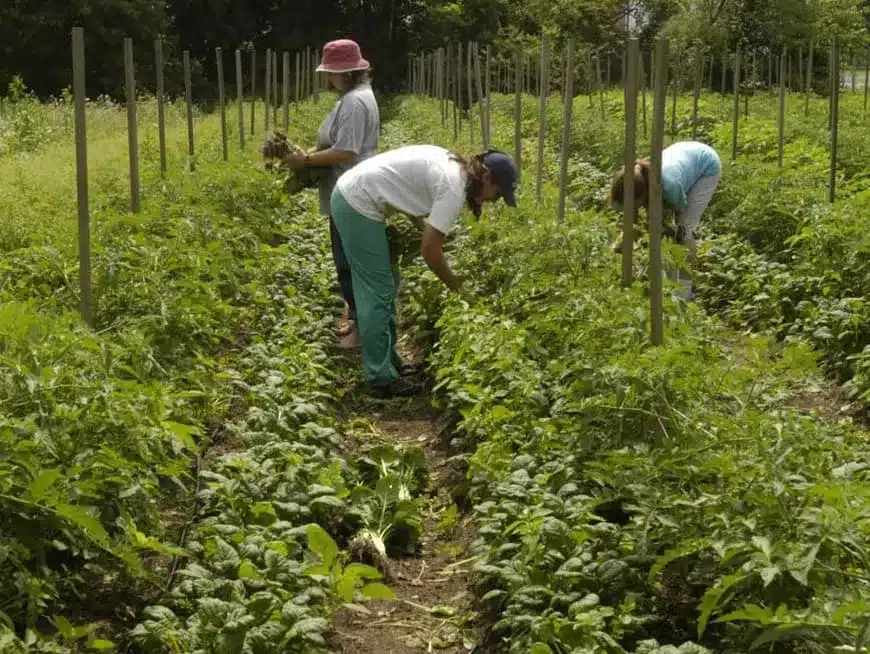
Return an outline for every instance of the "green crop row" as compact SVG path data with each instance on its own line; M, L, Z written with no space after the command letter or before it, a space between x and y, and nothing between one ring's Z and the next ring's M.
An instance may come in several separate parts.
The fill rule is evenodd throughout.
M59 233L46 233L43 221L32 224L24 247L9 246L0 275L0 404L0 564L0 648L3 652L109 650L118 639L143 652L292 651L311 652L325 649L326 619L336 607L360 597L388 597L377 569L349 562L338 546L383 553L413 546L420 533L416 476L425 472L420 456L383 447L357 453L356 466L342 461L332 404L339 396L326 350L336 306L327 227L315 210L311 193L288 200L280 180L264 170L254 149L217 164L219 141L207 144L195 173L173 168L167 178L145 185L142 214L125 212L125 189L95 185L93 264L97 330L85 329L80 320L74 225L64 190L68 161L51 158L70 137L61 130L58 144L39 143L4 160L28 198L44 193ZM313 135L326 103L294 109L294 135ZM106 163L116 166L122 134L102 135L112 143ZM88 113L94 121L107 111L115 123L121 113L102 106ZM157 152L146 148L142 166L155 166ZM24 207L10 218L31 216L32 207ZM201 127L215 135L215 116ZM39 108L48 115L70 108ZM47 170L26 165L30 156Z
M812 99L806 117L803 97L792 93L787 100L783 174L779 179L775 96L765 93L750 98L749 115L740 117L737 162L731 164L732 104L729 97L704 94L700 100L697 137L712 144L721 155L725 169L723 180L701 225L702 244L697 272L701 305L724 316L732 326L774 333L779 340L800 339L815 347L828 374L843 384L847 396L866 408L870 399L870 316L865 295L870 285L870 241L865 220L868 191L866 143L869 129L863 109L863 94L845 94L839 134L837 202L827 201L830 155L825 99ZM570 191L575 194L574 207L607 208L607 184L622 163L624 130L622 96L613 92L604 97L605 116L602 120L599 97L575 99L571 138ZM562 125L562 104L553 98L547 106L547 145L544 172L551 180L557 171ZM673 123L669 98L666 142L692 138L692 97L681 96L677 105L677 120ZM522 133L526 140L525 157L534 154L538 132L537 107L531 98L524 99ZM504 117L514 111L511 97L496 97L492 109ZM494 133L498 146L512 151L512 132L507 129ZM649 140L639 127L639 157L648 154ZM525 183L528 192L535 179L530 175ZM676 127L676 136L669 135L672 124Z
M619 263L608 249L614 234L613 216L592 209L570 211L564 226L555 223L555 188L546 180L540 204L526 182L518 210L488 209L483 219L465 224L451 248L456 267L476 285L471 305L447 293L422 269L408 275L406 310L423 334L436 337L429 361L436 377L437 403L455 416L454 456L468 460L468 484L464 496L479 521L473 585L481 613L494 623L489 644L504 652L748 652L753 646L776 652L820 652L861 642L869 601L866 482L867 432L819 411L801 409L808 404L824 406L824 386L810 350L798 342L783 346L767 336L736 334L695 306L684 307L666 295L666 342L662 348L649 348L648 303L639 284L628 290L619 286ZM419 99L409 102L404 126L437 124L437 109ZM509 149L512 122L501 112L492 118L495 144ZM592 189L608 178L597 172L588 183ZM449 128L435 138L451 138Z

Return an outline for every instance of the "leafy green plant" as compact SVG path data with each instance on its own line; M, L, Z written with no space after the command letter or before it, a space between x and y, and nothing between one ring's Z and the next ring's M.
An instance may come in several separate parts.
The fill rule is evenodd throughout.
M329 618L337 609L355 602L358 596L366 599L385 600L395 599L395 595L389 588L379 581L382 577L381 573L373 567L358 563L348 563L329 534L317 524L307 527L308 548L319 560L317 564L306 569L304 574L317 578L322 578L326 580L337 602L325 613Z

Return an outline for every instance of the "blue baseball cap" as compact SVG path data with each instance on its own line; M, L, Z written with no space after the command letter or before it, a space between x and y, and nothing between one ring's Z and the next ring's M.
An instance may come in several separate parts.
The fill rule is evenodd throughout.
M511 157L503 152L490 149L485 152L481 155L481 159L486 167L490 172L491 177L500 190L501 195L505 203L511 207L516 207L515 190L519 176L517 168Z

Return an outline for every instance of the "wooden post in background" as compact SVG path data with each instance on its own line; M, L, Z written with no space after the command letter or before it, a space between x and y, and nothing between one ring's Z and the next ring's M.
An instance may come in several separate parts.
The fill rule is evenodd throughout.
M569 36L566 45L566 58L564 84L564 107L563 130L560 161L560 179L557 220L560 224L564 222L566 205L568 180L568 163L570 154L572 119L574 71L574 38Z
M289 130L289 113L290 91L290 55L289 51L284 51L282 59L283 73L283 77L282 81L283 85L283 126L285 133Z
M319 103L320 92L318 80L320 79L315 71L315 62L320 61L320 55L319 50L314 50L314 56L309 69L309 74L311 77L315 103Z
M461 110L462 104L462 98L463 78L462 74L463 66L463 52L462 43L460 40L457 44L456 75L456 86L455 91L456 99L456 103L460 109L458 112L457 121L457 130L461 129L462 123L462 114Z
M739 88L741 76L741 43L738 41L735 54L733 77L734 82L733 105L732 155L732 162L735 162L737 157L738 131L738 127L740 114L739 97Z
M546 73L548 65L548 42L547 35L544 33L541 40L541 47L539 81L539 132L537 156L536 197L540 202L542 189L542 168L544 152L544 143L546 136L546 114L547 102Z
M295 57L295 67L294 90L294 102L297 106L295 107L298 111L298 104L301 98L301 57L301 52L296 50Z
M634 173L636 157L636 133L638 69L641 62L639 51L639 39L630 38L627 47L624 85L625 105L625 134L623 208L622 286L627 287L631 286L633 277L632 260L634 237L634 223L636 210L634 192Z
M655 49L655 80L651 153L651 165L649 197L649 279L651 341L654 346L663 345L663 280L661 242L663 207L661 178L664 135L666 94L668 41L666 37L658 37Z
M160 167L161 177L165 175L167 168L166 141L165 118L164 93L164 69L163 60L162 39L159 38L154 40L155 58L156 80L156 93L158 120L158 136L160 156Z
M255 131L255 120L256 96L256 81L257 77L256 64L256 50L252 48L251 53L251 113L250 123L251 127L250 129L251 137L253 138Z
M515 116L515 132L514 137L515 153L514 157L519 176L522 177L522 103L523 81L523 54L522 49L518 47L515 55L516 59L515 63L516 69L515 80L515 106L514 110Z
M278 127L278 120L279 92L278 61L278 51L274 50L272 53L272 110L273 115L272 118L273 129L277 131Z
M648 134L647 129L647 77L645 73L643 57L642 52L638 52L638 61L637 63L639 71L639 83L641 88L642 104L642 128L643 138L646 139Z
M678 96L681 79L681 71L678 63L674 61L674 72L672 80L672 88L673 92L672 97L671 127L670 132L672 137L676 137L677 125L677 106Z
M454 61L454 50L448 42L447 49L447 58L450 82L448 86L448 93L452 100L453 126L453 139L455 143L458 140L460 125L459 103L460 81L460 67L461 56Z
M473 46L474 66L474 70L480 120L483 149L485 150L489 149L488 131L486 123L486 109L485 111L486 100L483 90L483 85L481 75L481 64L478 44L475 42Z
M185 95L188 141L188 164L190 172L195 170L195 155L194 132L193 115L192 88L190 54L188 50L183 50L183 67L184 73Z
M828 51L828 131L832 131L834 127L833 121L834 119L834 86L840 89L840 80L834 81L834 43L831 41L831 47Z
M803 91L804 80L805 80L804 74L803 51L803 46L799 44L798 53L798 58L797 63L798 67L797 78L797 87Z
M219 103L221 130L222 148L222 156L224 161L228 161L228 145L226 115L226 100L223 61L222 47L215 47L215 54L216 58L218 81Z
M236 82L238 110L239 132L239 142L240 150L244 150L245 144L245 138L244 131L245 127L244 116L244 95L242 65L242 54L240 49L235 49Z
M833 85L832 91L831 112L831 152L830 167L829 202L834 203L836 194L837 159L838 145L838 127L840 86L839 82L840 72L840 58L839 39L836 35L833 40L831 58L833 79L837 81Z
M473 56L472 51L472 42L467 42L466 47L466 69L467 85L468 107L470 143L474 144L474 124L473 101L473 86L472 63Z
M265 131L267 135L270 127L270 103L272 58L271 49L266 49L266 56L265 76L264 80L265 84L264 89L264 121Z
M82 318L88 326L94 327L91 278L89 200L87 160L86 97L85 75L86 71L83 27L73 27L72 35L73 85L75 125L78 227L79 282Z
M806 74L805 97L805 111L804 109L805 116L808 116L809 110L810 95L812 91L813 71L814 49L814 39L811 39L809 47L809 53Z
M600 108L602 121L605 119L605 115L604 92L602 86L602 73L601 68L600 55L596 55L595 64L596 62L596 81L600 102Z
M138 157L137 113L136 100L136 92L132 38L125 36L124 41L125 95L127 114L130 182L130 205L132 213L140 213L140 199Z
M867 108L868 106L868 91L870 91L870 58L865 54L864 96L864 114L866 119Z
M702 81L703 71L703 56L699 49L696 53L695 60L695 70L693 96L692 123L692 138L694 141L697 137L698 121L698 112Z
M491 81L492 63L492 52L491 45L487 44L486 49L485 78L485 119L486 133L485 142L487 148L491 143L491 99L492 85Z
M785 111L786 89L786 77L785 73L787 64L785 51L780 55L779 70L779 94L778 117L778 184L782 183L784 148L784 131Z

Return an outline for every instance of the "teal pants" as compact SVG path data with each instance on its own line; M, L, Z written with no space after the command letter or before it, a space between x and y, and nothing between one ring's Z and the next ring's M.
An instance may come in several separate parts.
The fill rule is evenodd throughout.
M397 351L396 298L398 287L398 268L391 266L385 223L376 221L356 211L343 197L336 188L331 195L332 215L350 266L362 352L364 377L371 385L386 385L398 379L401 360Z

